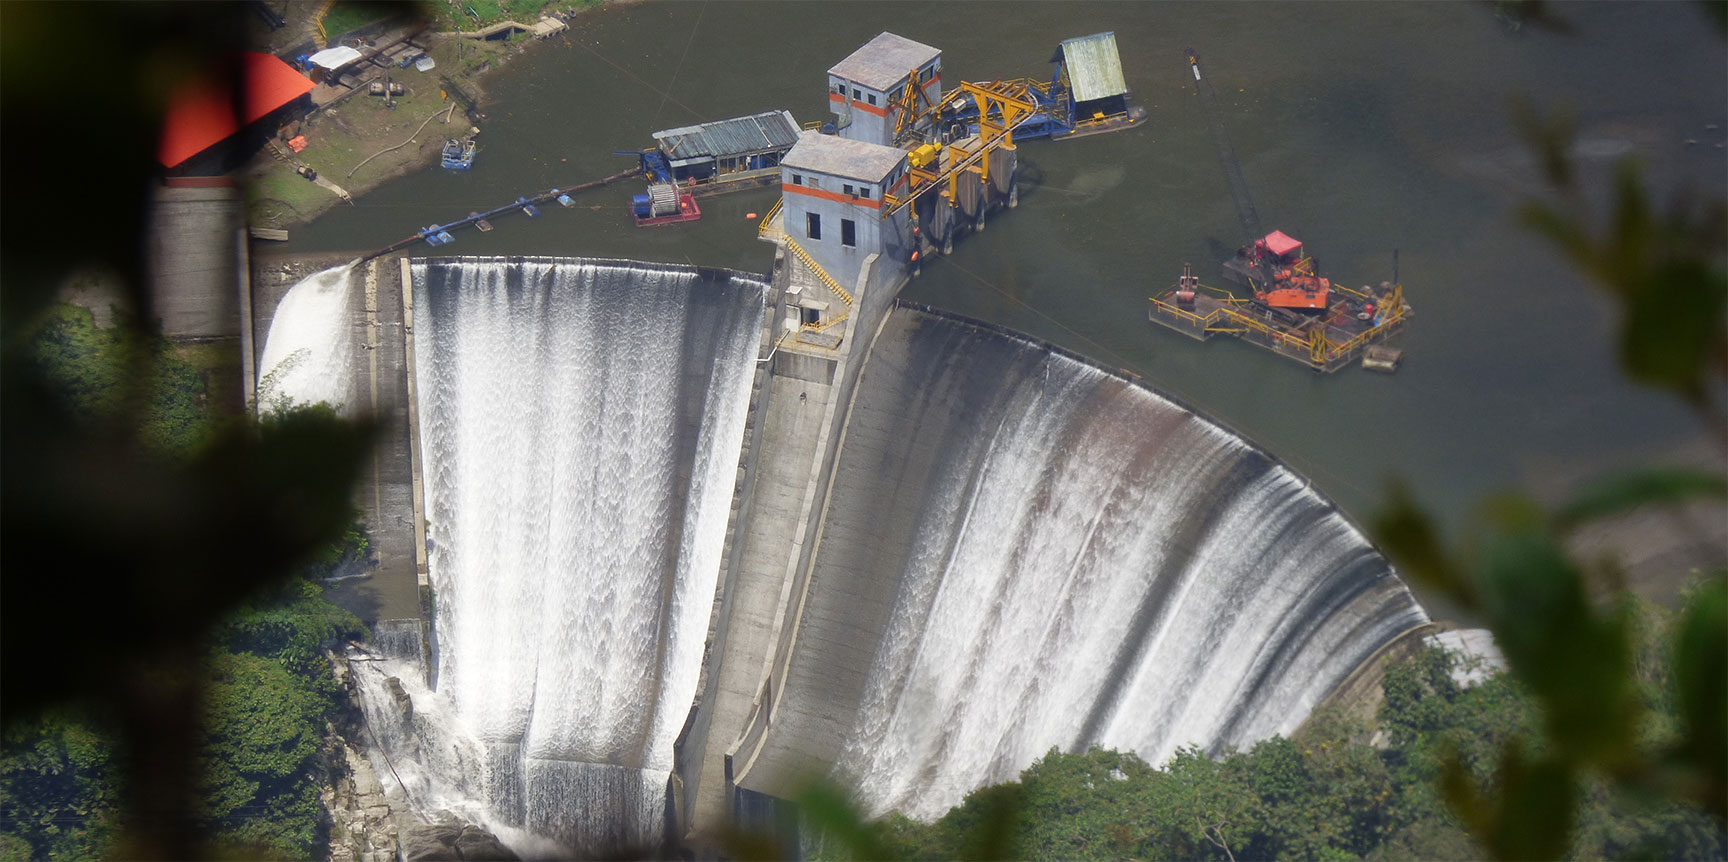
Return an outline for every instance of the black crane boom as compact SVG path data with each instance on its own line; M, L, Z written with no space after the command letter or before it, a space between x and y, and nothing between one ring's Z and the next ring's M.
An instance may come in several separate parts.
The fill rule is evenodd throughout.
M1186 53L1201 107L1222 167L1247 242L1251 243L1263 236L1258 215L1251 198L1240 165L1219 118L1213 108L1215 93L1210 83L1201 73L1196 53L1190 48Z

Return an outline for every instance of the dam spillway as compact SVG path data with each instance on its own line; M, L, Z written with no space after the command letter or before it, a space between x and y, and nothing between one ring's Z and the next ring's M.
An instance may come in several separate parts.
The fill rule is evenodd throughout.
M480 801L493 819L580 851L656 844L663 829L665 792L674 740L687 716L700 669L758 340L764 284L751 278L693 268L596 261L434 259L412 266L423 461L434 611L436 704L475 756L451 758L434 782ZM444 750L436 738L420 752Z
M789 798L813 772L850 781L869 810L935 817L982 784L1008 779L1052 746L1129 748L1156 763L1183 744L1216 750L1291 731L1352 669L1426 616L1383 560L1345 518L1272 457L1178 403L1057 349L988 325L900 305L849 341L851 370L822 370L823 355L762 338L765 310L785 285L725 271L614 261L477 258L418 260L402 267L410 287L433 603L429 685L389 662L356 665L372 726L423 814L446 808L485 822L520 851L550 855L649 847L740 813L736 789ZM775 537L796 517L810 526L791 547L722 552L733 534ZM740 692L766 706L755 716L713 705ZM750 624L733 591L771 596ZM725 801L678 811L700 792ZM408 722L391 718L411 700Z
M875 815L892 810L933 819L982 784L1008 780L1053 746L1075 751L1093 744L1136 751L1156 764L1185 744L1214 750L1292 731L1341 680L1395 636L1427 620L1407 589L1355 528L1288 469L1225 430L1143 387L1015 334L925 311L896 307L870 350L847 420L819 543L796 613L794 642L780 645L773 718L756 749L739 752L740 787L773 795L788 794L810 775L835 770Z

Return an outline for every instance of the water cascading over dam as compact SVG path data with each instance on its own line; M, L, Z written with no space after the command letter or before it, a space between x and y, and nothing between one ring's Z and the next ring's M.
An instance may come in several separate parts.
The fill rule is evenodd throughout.
M354 267L352 263L321 271L295 284L283 297L274 314L259 363L261 371L256 398L261 410L268 412L299 405L325 404L349 413L355 347L349 309L353 293Z
M872 814L893 810L932 819L984 784L1010 779L1053 746L1076 751L1092 744L1135 751L1156 764L1185 744L1216 750L1292 731L1342 679L1391 639L1427 619L1406 588L1357 530L1292 472L1231 433L1142 387L1019 335L925 311L894 310L865 364L849 418L794 645L780 648L786 671L772 686L781 692L759 753L740 752L741 787L775 795L789 795L808 774L832 769L856 788Z
M629 263L528 259L434 260L413 264L418 380L437 663L433 689L415 700L413 755L430 797L478 799L491 823L518 827L577 852L657 845L662 833L672 745L691 707L703 654L760 330L764 283L727 272Z

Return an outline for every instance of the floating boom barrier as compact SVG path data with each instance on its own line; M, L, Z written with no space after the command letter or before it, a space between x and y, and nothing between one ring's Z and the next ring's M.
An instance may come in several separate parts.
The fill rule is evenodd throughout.
M641 173L641 168L637 167L601 179L563 188L555 188L535 196L520 196L511 202L484 212L471 213L464 218L445 224L428 226L411 235L361 257L362 262L393 253L422 241L434 247L453 242L455 238L451 231L485 222L489 226L489 220L513 210L520 210L532 217L539 213L536 205L552 202L567 206L570 195L605 186Z

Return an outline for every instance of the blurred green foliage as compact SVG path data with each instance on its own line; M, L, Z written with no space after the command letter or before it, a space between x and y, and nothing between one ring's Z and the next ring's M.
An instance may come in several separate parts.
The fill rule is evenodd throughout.
M128 379L135 370L145 370L149 376L141 385L146 403L141 405L142 420L134 426L141 442L157 452L191 452L212 433L216 419L206 411L206 385L198 370L180 358L159 333L128 325L97 328L89 309L63 304L47 308L34 334L32 361L53 392L59 396L80 423L92 428L124 420L134 391Z
M1719 508L1728 496L1721 456L1728 454L1728 423L1722 406L1728 344L1728 203L1683 194L1661 209L1653 203L1634 158L1618 164L1605 214L1594 212L1569 155L1573 134L1571 117L1520 107L1516 115L1554 190L1549 199L1527 201L1519 215L1615 301L1620 318L1617 346L1621 366L1630 379L1674 395L1692 408L1718 456L1714 468L1638 467L1606 476L1553 506L1513 492L1488 500L1475 527L1460 543L1449 543L1410 493L1395 487L1373 530L1406 576L1491 628L1513 671L1540 704L1541 730L1535 745L1509 741L1498 750L1498 771L1485 776L1458 757L1448 760L1442 778L1447 801L1492 856L1509 859L1553 858L1593 829L1580 808L1599 786L1649 799L1688 799L1722 822L1728 815L1728 574L1723 564L1706 573L1689 598L1686 615L1663 642L1663 684L1653 690L1630 596L1615 560L1581 561L1568 549L1574 538L1610 519L1636 512L1680 512L1693 504Z
M305 858L320 855L319 806L320 752L328 721L336 716L340 694L323 646L366 634L358 618L324 600L320 586L302 577L254 592L203 636L203 659L188 668L160 670L153 684L201 691L192 761L192 821L203 836L202 854L240 858ZM181 359L167 339L132 324L98 328L87 309L60 304L44 310L27 343L28 370L44 380L48 393L85 434L124 433L146 458L170 468L196 462L207 448L237 434L293 438L304 427L338 425L335 412L324 404L271 415L257 422L214 413L202 374ZM0 745L0 859L94 858L128 852L123 813L125 738L111 717L94 706L60 706L34 715L8 715ZM343 508L349 524L341 537L316 552L304 571L318 577L340 563L365 558L370 542L354 510Z
M204 693L196 766L196 817L205 834L208 854L237 858L307 858L319 855L319 804L320 750L328 722L337 715L340 693L322 646L366 634L354 615L326 602L318 585L300 578L241 607L213 633L200 669ZM91 711L63 708L7 725L0 751L0 859L95 858L113 854L122 816L116 732Z

